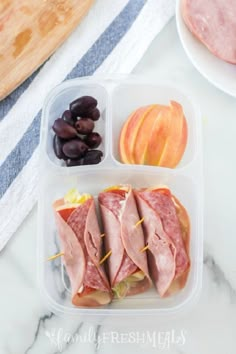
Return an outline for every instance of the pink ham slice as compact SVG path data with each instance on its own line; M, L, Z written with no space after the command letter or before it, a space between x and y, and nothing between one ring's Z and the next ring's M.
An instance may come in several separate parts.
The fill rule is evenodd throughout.
M216 56L223 60L236 65L236 4L235 0L182 0L182 12L183 18L188 28L211 52Z
M83 280L86 267L85 259L83 250L80 244L77 239L76 235L60 215L59 213L55 212L55 216L56 224L58 232L60 239L60 243L61 249L64 253L63 259L71 285L72 294L76 294L78 290L83 284Z
M163 297L166 293L170 286L175 276L176 264L175 266L176 249L173 243L163 229L161 220L159 216L147 203L138 193L135 193L139 212L144 218L143 226L146 237L146 242L148 245L148 249L147 253L148 259L149 269L151 277L160 296Z
M133 194L131 189L129 186L128 192L124 192L124 195L117 193L113 190L101 192L99 195L99 201L105 233L105 243L106 251L112 250L111 255L108 260L108 269L111 287L113 287L137 271L142 270L145 276L142 281L136 282L136 286L129 289L126 295L131 295L143 292L147 290L151 286L151 282L148 271L146 253L140 251L144 246L144 235L141 227L135 227L135 225L139 219L139 217Z
M60 205L60 210L55 211L57 226L60 238L62 251L64 252L64 261L67 272L70 279L72 291L72 301L75 306L86 306L90 307L103 305L110 302L112 297L110 288L103 266L98 264L101 258L101 234L98 223L95 208L94 200L91 198L73 210L65 222L59 213L63 213L63 208L60 201L54 202L54 209ZM89 294L84 296L78 292L82 289L90 289Z
M190 263L185 242L183 228L178 216L179 210L182 207L176 198L174 200L169 190L158 189L152 190L145 189L140 191L136 191L135 194L139 209L140 216L144 218L144 224L147 241L150 242L150 254L149 262L150 272L153 270L152 276L157 288L157 289L161 296L169 295L177 289L182 288L185 284ZM188 223L187 213L185 213L186 229L189 229L189 221ZM189 230L188 232L188 241L189 239ZM160 258L161 260L161 267L160 264ZM174 287L171 286L175 283Z

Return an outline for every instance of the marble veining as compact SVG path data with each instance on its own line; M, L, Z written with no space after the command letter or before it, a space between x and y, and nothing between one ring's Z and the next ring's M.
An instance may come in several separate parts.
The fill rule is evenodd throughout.
M38 336L40 331L42 327L45 327L45 322L49 320L55 316L54 313L50 312L49 314L46 314L40 317L38 321L37 327L35 332L33 340L29 347L25 350L24 354L29 354L31 350L34 346L38 339Z
M98 339L100 334L102 330L102 326L101 325L97 325L95 328L95 340L94 353L98 354L97 353L99 352L99 343Z
M205 255L204 260L204 264L210 271L212 275L212 279L217 285L223 289L229 294L231 304L236 304L236 290L231 283L227 278L227 276L224 272L215 261L215 259L209 253Z

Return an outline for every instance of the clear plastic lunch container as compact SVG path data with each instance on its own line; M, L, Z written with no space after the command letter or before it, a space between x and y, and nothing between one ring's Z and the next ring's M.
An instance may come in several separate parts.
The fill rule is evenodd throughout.
M38 221L39 228L38 237L38 258L39 282L42 295L51 311L59 315L70 315L75 316L82 320L113 323L125 323L138 317L144 320L154 318L158 322L163 317L176 315L194 303L201 289L203 253L203 188L202 165L201 136L201 116L198 108L187 95L171 84L151 82L142 78L128 76L111 78L89 77L67 81L56 87L48 96L43 109L41 127L40 154L40 175ZM191 268L186 286L178 293L170 297L160 298L154 288L140 295L130 296L120 300L113 300L111 304L100 308L81 308L73 306L71 302L70 284L60 257L50 262L46 259L52 255L60 252L58 239L52 206L53 201L61 198L72 188L78 188L80 193L90 193L96 197L100 191L112 185L124 184L131 184L134 188L155 186L159 184L167 185L184 206L189 214L191 226L190 254ZM118 143L120 131L122 126L132 111L142 106L155 103L162 104L169 104L170 100L175 100L182 105L188 126L188 140L185 152L181 161L176 168L172 169L163 167L123 164L120 160L118 150ZM101 117L96 123L96 129L101 135L103 139L102 146L98 148L103 151L102 161L96 165L66 167L54 154L52 146L53 133L51 128L55 119L61 116L64 110L68 109L69 103L75 99L85 95L93 96L97 99Z

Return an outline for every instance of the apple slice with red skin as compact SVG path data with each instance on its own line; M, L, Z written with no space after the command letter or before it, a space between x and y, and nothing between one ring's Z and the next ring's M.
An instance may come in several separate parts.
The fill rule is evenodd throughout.
M147 146L145 152L145 164L150 165L158 166L161 155L165 145L168 138L170 121L171 121L171 117L169 109L169 107L165 106L159 111L159 112L154 123L150 132L149 137L147 140Z
M188 136L187 128L187 124L186 119L183 113L182 107L178 102L171 101L170 109L172 118L170 122L169 129L169 133L163 150L159 161L158 162L158 166L164 166L174 168L180 161L184 153L186 147L187 141L187 134Z
M145 160L146 150L149 140L147 137L149 137L153 127L155 121L159 113L163 108L163 106L159 105L153 105L150 110L148 110L144 116L141 126L140 124L137 132L134 144L132 148L133 152L133 159L134 163L139 164L146 164Z
M187 130L187 123L181 105L175 101L171 101L170 107L162 105L151 105L139 108L131 114L122 129L119 142L119 148L121 160L123 163L132 164L142 164L174 168L178 164L182 157L186 147L188 131Z
M121 160L123 163L130 164L134 164L135 162L133 156L133 148L136 142L136 136L139 129L145 117L149 112L152 109L153 105L149 106L142 107L133 112L128 118L121 131L119 142L119 148Z

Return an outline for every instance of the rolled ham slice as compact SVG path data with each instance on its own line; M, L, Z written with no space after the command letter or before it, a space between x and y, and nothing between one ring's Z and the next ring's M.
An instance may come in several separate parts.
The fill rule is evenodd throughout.
M64 254L63 259L64 264L71 283L72 298L72 302L75 306L96 307L107 304L111 301L112 297L111 289L104 270L104 266L99 264L101 259L101 252L102 240L97 218L96 213L94 200L92 197L80 204L73 203L69 205L63 199L55 202L53 206L55 211L55 216L57 228L59 235L61 250Z
M136 225L140 218L139 217L131 186L117 186L100 193L98 198L104 227L105 237L104 235L106 252L111 251L111 255L108 259L108 270L111 287L115 292L118 297L122 297L135 294L142 293L151 287L151 281L148 270L146 253L141 251L145 245L143 232L141 225Z
M196 37L200 41L216 56L225 61L236 65L236 39L235 41L236 33L236 4L235 0L182 0L181 9L183 18L188 28Z
M156 188L154 189L143 189L135 192L136 199L140 216L144 218L143 225L146 242L148 245L148 261L150 274L159 294L161 297L169 295L185 286L190 265L188 253L189 239L189 220L186 211L176 198L174 198L168 188Z

